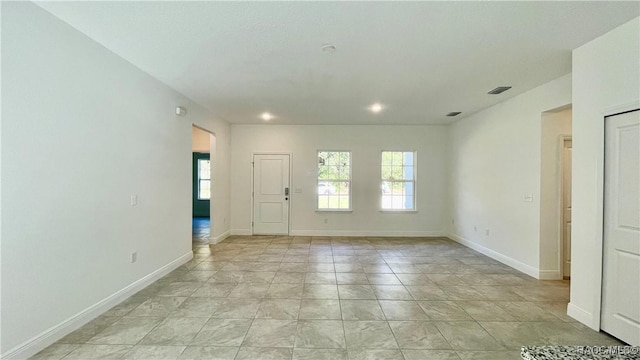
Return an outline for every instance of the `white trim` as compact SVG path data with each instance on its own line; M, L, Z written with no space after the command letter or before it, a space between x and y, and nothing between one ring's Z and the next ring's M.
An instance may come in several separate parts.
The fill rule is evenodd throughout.
M251 236L253 234L251 229L231 229L230 231L230 235Z
M355 230L291 230L290 235L293 236L359 236L382 237L443 237L447 235L442 231L377 231Z
M564 249L564 228L565 224L564 207L564 176L566 164L564 159L565 145L566 141L572 141L572 134L561 134L559 137L559 159L558 163L559 169L558 173L559 177L557 184L559 187L559 207L558 205L559 212L557 217L559 220L557 238L558 264L558 271L560 275L559 279L563 279L565 275L564 272L564 256L565 258ZM573 165L572 167L572 179L573 177ZM571 188L573 183L571 182Z
M209 244L217 244L221 242L231 235L231 231L229 230L226 231L218 236L209 238Z
M599 325L599 317L597 317L598 321L598 324L594 323L594 315L585 310L577 306L570 302L567 307L567 315L588 326L594 330L598 331L600 330Z
M563 278L562 272L558 270L539 270L539 274L537 278L540 280L562 280Z
M455 234L448 234L449 238L459 243L479 252L513 268L518 270L531 276L538 279L540 275L540 270L531 266L509 257L474 242L465 239Z
M65 336L89 322L157 280L194 258L192 250L158 269L125 287L82 311L81 311L58 324L48 329L1 355L0 358L5 359L24 359L34 355Z
M608 107L601 110L600 116L602 120L601 129L601 149L596 160L596 174L597 196L596 201L597 217L602 220L596 223L597 229L595 236L595 243L593 248L597 251L599 260L592 265L596 267L596 275L593 284L601 284L594 293L592 313L581 310L588 315L588 320L579 320L593 329L600 330L600 318L602 310L602 297L603 277L602 277L604 257L603 251L604 241L604 179L605 173L604 169L605 149L606 145L605 140L606 135L605 126L605 118L611 116L640 108L640 99L633 102L616 106ZM577 315L572 317L579 319ZM593 316L593 314L598 314L598 316Z

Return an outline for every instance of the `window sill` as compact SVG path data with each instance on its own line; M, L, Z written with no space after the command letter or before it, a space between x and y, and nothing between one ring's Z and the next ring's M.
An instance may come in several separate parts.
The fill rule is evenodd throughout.
M342 210L338 209L329 209L325 210L319 209L315 209L316 213L351 213L354 211L351 209L346 209Z
M409 214L418 213L418 211L416 210L379 210L380 213L394 213Z

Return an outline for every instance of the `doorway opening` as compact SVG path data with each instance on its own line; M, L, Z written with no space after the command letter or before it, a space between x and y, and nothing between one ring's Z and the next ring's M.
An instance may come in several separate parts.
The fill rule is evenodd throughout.
M572 111L571 104L542 113L541 121L540 204L540 280L569 280L571 272L571 195L572 173L571 161L572 147Z
M192 128L192 242L210 242L213 231L212 211L213 179L212 164L215 145L215 135L194 125Z

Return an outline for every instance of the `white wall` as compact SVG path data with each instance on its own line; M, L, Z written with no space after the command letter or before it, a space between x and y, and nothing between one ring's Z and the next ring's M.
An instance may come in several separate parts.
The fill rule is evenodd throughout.
M232 234L251 234L251 159L254 152L275 152L292 153L292 189L301 188L303 193L293 193L291 199L291 214L290 233L296 235L333 235L412 236L443 235L444 219L442 210L445 206L446 150L447 128L442 126L297 126L275 125L232 125ZM380 160L382 150L400 150L417 151L417 213L390 214L379 212ZM352 150L352 213L317 213L315 202L317 166L317 150Z
M574 50L573 55L573 180L572 184L573 192L572 276L569 314L595 329L599 329L600 314L602 258L603 209L604 115L630 108L630 103L637 108L640 95L640 18L637 18Z
M541 118L543 112L569 104L571 100L571 75L566 75L450 125L450 172L449 176L450 215L448 219L450 237L535 277L539 277L540 220L540 174ZM533 195L533 202L522 201L525 195Z
M564 145L563 136L571 136L571 130L572 112L570 107L566 109L542 114L541 125L541 154L540 187L540 270L541 278L548 279L562 279L561 256L560 246L562 239L561 234L562 224L561 217L562 181L562 160Z
M214 195L228 194L229 125L213 119L209 113L32 3L2 2L2 270L1 357L27 357L87 321L149 281L191 258L191 123L215 132L218 138L220 173L228 178L220 181L220 192ZM173 110L179 104L189 109L187 117L176 117ZM228 198L223 198L217 211L228 217ZM138 206L130 206L130 194L138 194ZM131 251L138 251L138 262L129 263Z
M210 138L211 134L207 132L196 127L192 127L192 152L210 153L211 147L211 142Z

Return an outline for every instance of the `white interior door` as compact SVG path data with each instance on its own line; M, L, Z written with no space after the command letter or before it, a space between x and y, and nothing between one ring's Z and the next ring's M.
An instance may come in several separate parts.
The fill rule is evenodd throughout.
M640 345L640 109L632 112L606 117L605 164L605 176L603 274L601 329L632 345Z
M563 150L562 189L562 217L563 225L562 232L563 254L563 275L565 278L569 278L571 274L571 221L572 217L571 210L571 192L572 170L572 140L566 139L564 142Z
M254 168L253 211L253 233L261 235L288 235L289 229L289 182L290 162L289 155L277 154L270 154L268 155L255 155L253 160Z

